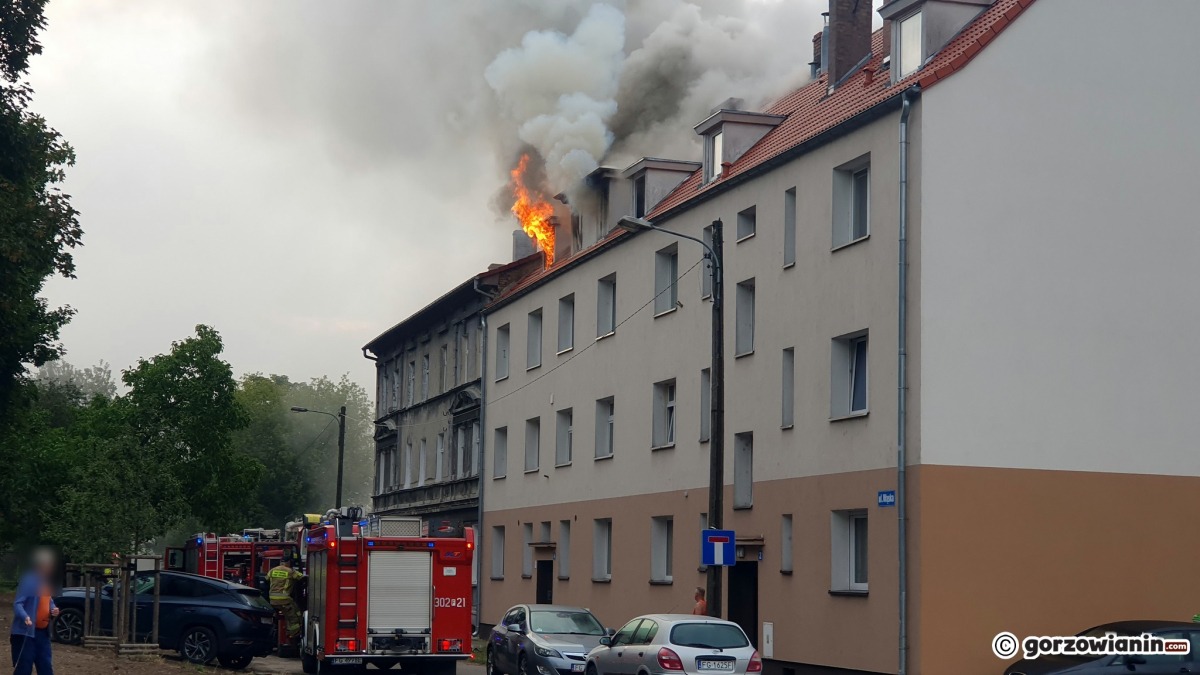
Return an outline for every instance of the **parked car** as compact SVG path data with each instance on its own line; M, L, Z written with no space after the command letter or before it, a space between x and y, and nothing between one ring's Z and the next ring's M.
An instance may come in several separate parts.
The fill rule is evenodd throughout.
M741 628L735 623L718 619L678 614L653 614L634 618L613 635L600 640L600 645L587 654L586 675L636 675L671 672L693 675L743 675L747 673L762 673L762 662L757 652Z
M576 607L532 604L512 607L492 630L486 652L488 675L569 675L584 673L586 654L611 634L588 609Z
M275 611L258 590L226 581L179 572L161 573L159 613L159 646L164 649L176 650L189 662L204 664L216 659L226 668L241 669L249 665L253 657L270 654L275 644ZM57 641L69 644L80 644L83 635L85 598L90 597L94 591L79 587L64 589L54 602L61 611L52 627L52 636ZM138 572L134 578L136 634L141 641L152 637L154 586L153 572ZM101 631L111 634L113 586L101 588Z
M1005 675L1126 675L1133 673L1140 675L1175 675L1179 673L1200 672L1200 624L1171 621L1138 620L1110 623L1097 626L1077 634L1081 637L1102 637L1109 633L1114 633L1120 636L1137 636L1147 633L1164 638L1187 639L1192 643L1190 654L1131 656L1097 655L1062 656L1050 655L1018 661L1003 671Z

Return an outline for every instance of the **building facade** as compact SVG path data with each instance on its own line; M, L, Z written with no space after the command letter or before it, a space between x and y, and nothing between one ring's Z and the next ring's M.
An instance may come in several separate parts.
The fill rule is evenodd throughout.
M1186 439L1191 384L1200 375L1186 338L1200 322L1188 297L1200 276L1193 261L1200 246L1182 188L1200 143L1180 86L1188 30L1200 8L1188 2L1163 3L1171 21L1123 2L893 0L881 8L886 26L873 34L854 1L831 0L828 29L815 42L817 79L761 113L723 109L696 127L706 146L703 165L665 195L635 189L628 213L645 213L655 225L702 239L717 219L725 234L725 527L737 531L737 562L726 573L726 616L744 625L773 673L918 673L931 675L1000 672L1006 664L991 653L991 636L1069 634L1109 620L1192 617L1200 591L1186 505L1200 487L1200 459ZM700 246L664 233L611 231L598 243L501 293L487 308L485 494L481 541L482 624L494 623L512 603L542 601L587 606L614 628L638 613L690 610L694 588L705 585L698 540L707 522L710 281ZM1129 34L1157 34L1150 61L1125 58ZM653 161L626 173L635 185ZM1134 547L1119 542L1125 529L1137 532ZM1114 99L1113 80L1135 91ZM898 484L901 446L907 480Z

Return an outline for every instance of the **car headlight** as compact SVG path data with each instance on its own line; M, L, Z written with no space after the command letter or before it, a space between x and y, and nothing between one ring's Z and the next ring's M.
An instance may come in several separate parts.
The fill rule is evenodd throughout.
M547 658L562 658L561 654L557 650L541 647L535 647L535 653L539 656Z

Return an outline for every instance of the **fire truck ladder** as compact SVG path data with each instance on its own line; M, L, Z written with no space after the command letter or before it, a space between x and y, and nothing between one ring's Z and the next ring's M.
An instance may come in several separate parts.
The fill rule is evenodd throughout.
M360 542L358 534L344 538L338 533L336 550L338 577L338 605L336 615L338 637L354 637L359 617L358 589L360 581L359 550Z
M220 570L219 549L218 545L219 538L213 533L203 533L204 545L204 549L203 558L201 562L202 568L202 575L211 578L220 578Z

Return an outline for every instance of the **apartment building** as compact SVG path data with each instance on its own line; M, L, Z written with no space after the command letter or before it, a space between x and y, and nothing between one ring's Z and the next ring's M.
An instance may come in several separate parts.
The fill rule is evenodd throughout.
M1200 607L1189 504L1200 489L1200 457L1187 435L1200 368L1189 344L1200 328L1194 300L1200 239L1188 196L1200 139L1193 117L1189 46L1200 5L1182 0L1149 4L1108 0L892 0L879 8L885 27L872 33L869 3L831 0L827 28L814 39L814 81L761 112L721 109L695 127L704 140L704 161L668 192L637 189L627 209L666 229L705 239L714 220L722 221L726 314L725 526L737 532L737 562L726 571L726 614L747 628L772 673L991 673L1006 666L989 648L994 634L1067 635L1103 622L1134 618L1190 618ZM658 232L613 230L592 246L502 292L484 311L488 330L481 622L491 624L515 602L549 601L588 606L611 627L643 612L688 611L703 579L698 539L707 522L710 278L699 245ZM624 177L645 186L656 160L631 166Z

